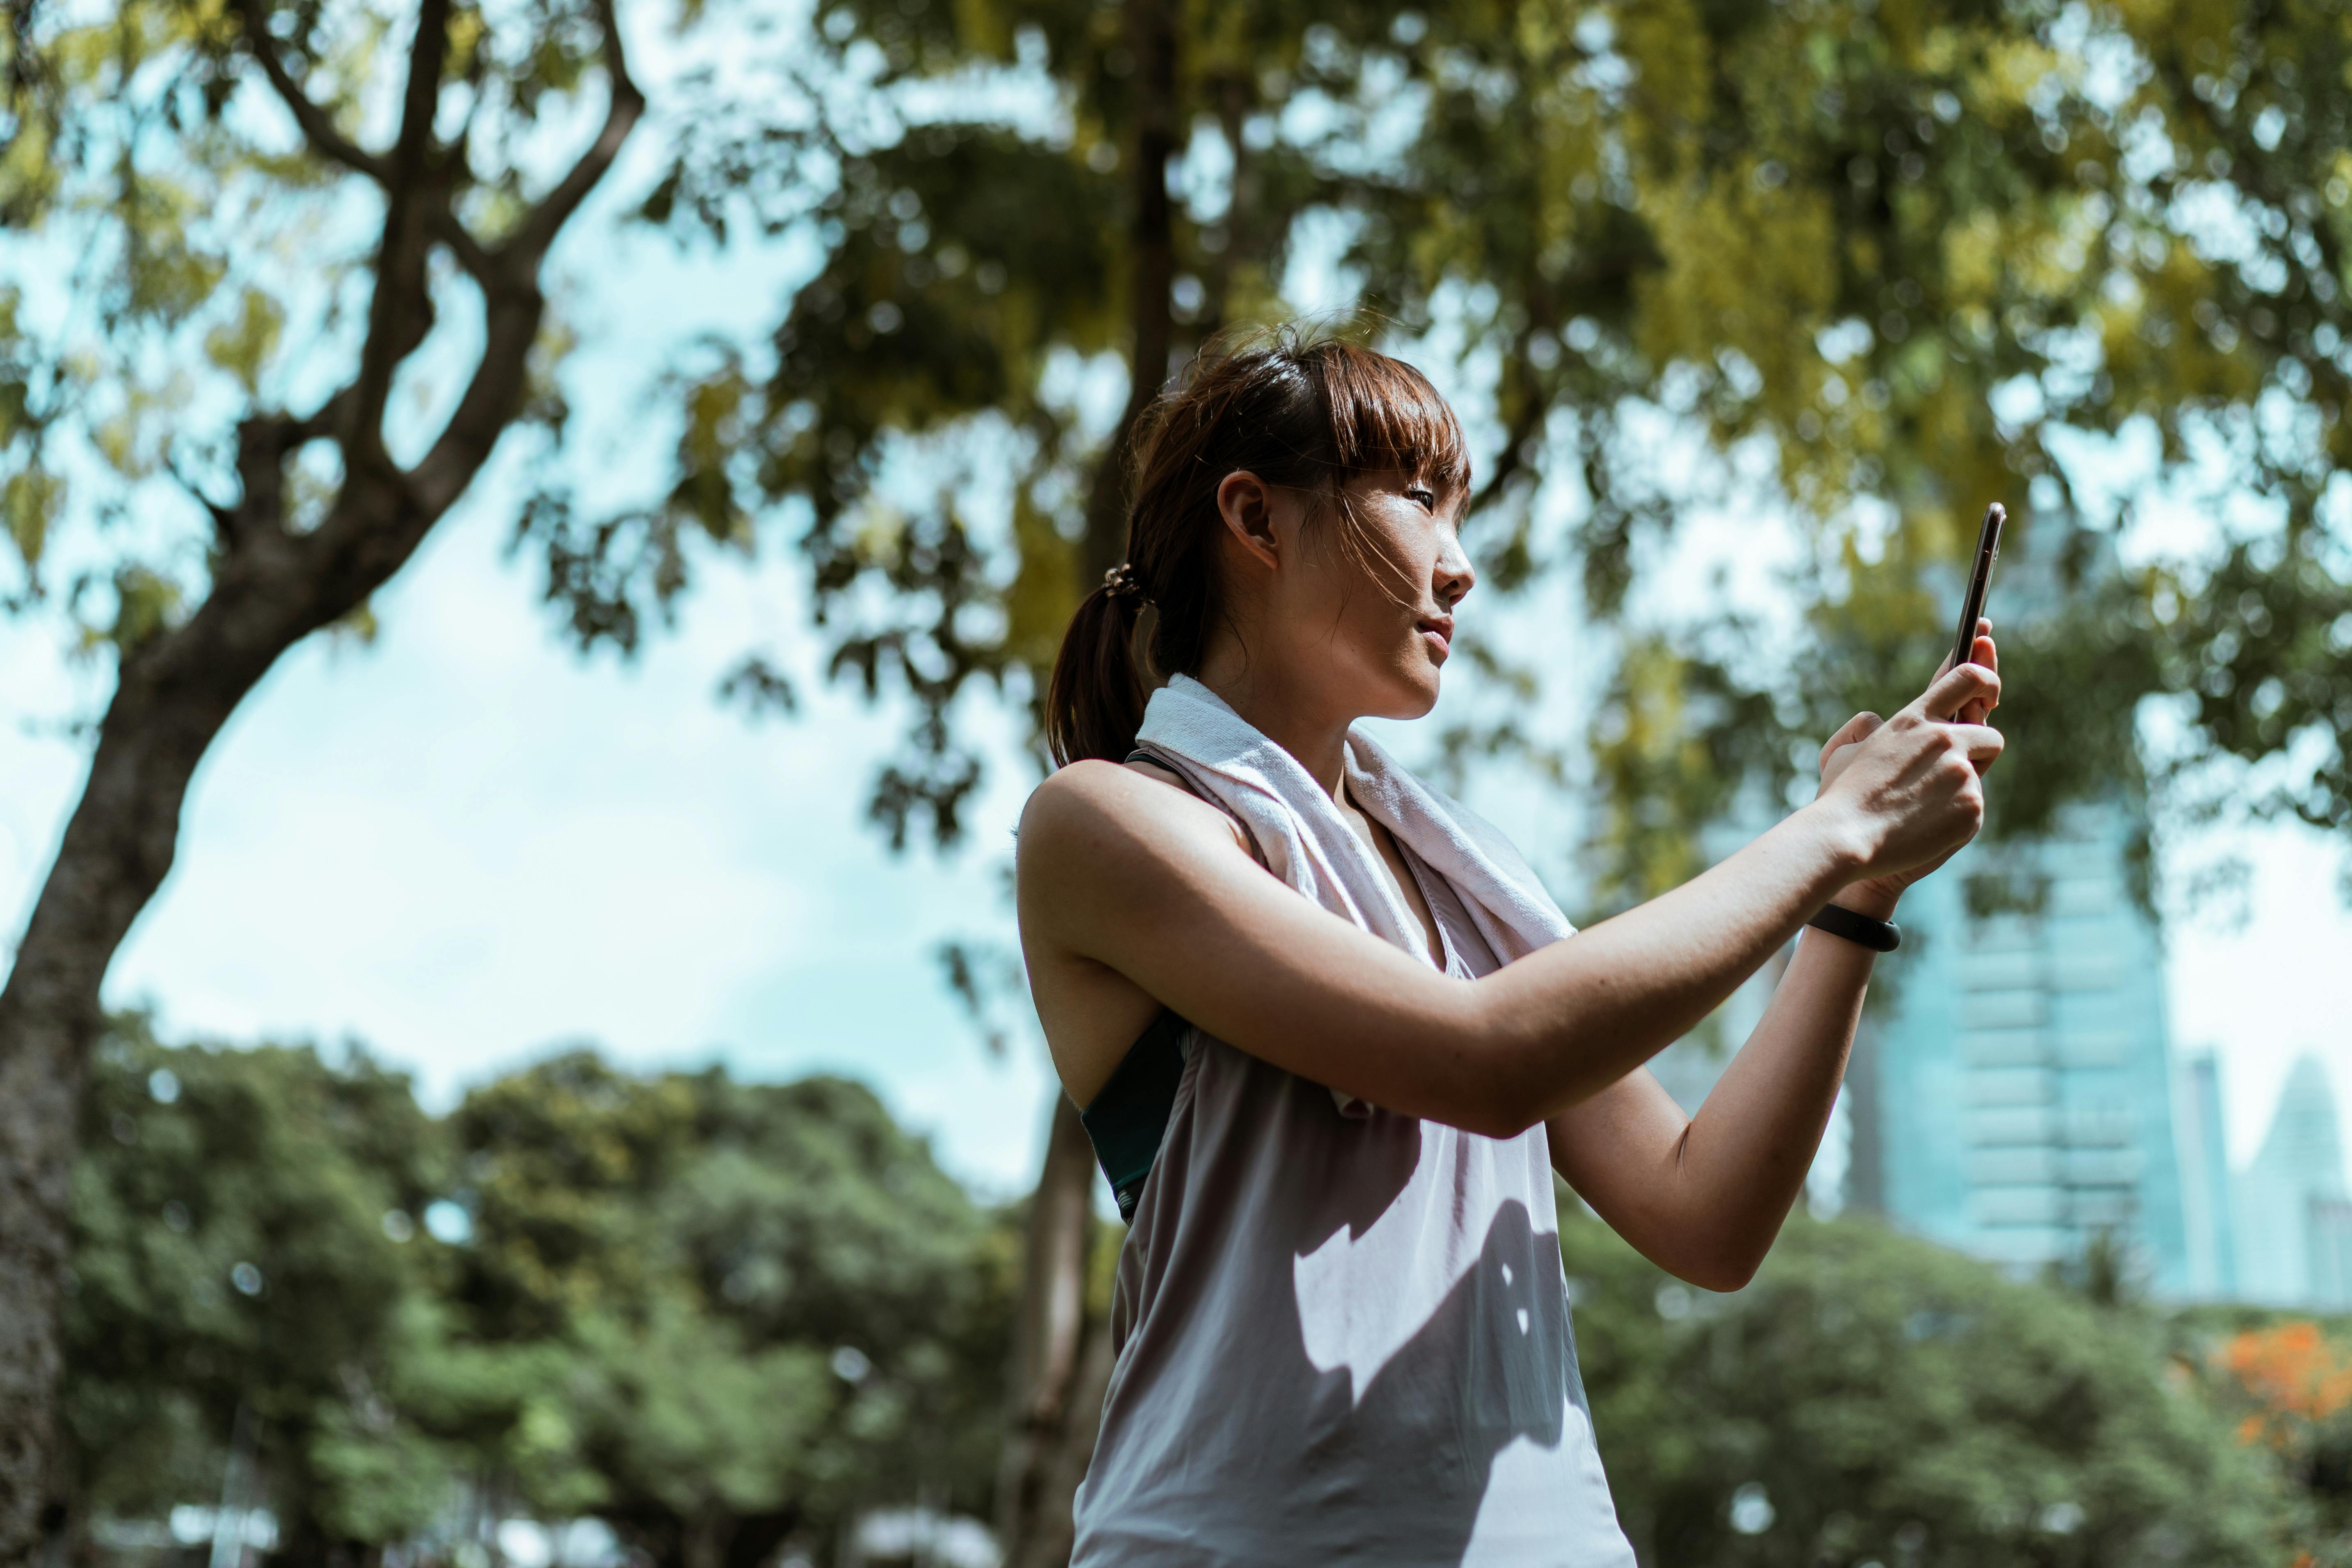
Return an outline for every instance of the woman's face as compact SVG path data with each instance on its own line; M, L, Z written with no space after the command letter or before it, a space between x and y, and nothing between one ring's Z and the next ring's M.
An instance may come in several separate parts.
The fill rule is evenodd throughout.
M1294 696L1344 717L1419 718L1433 707L1455 629L1454 611L1475 580L1456 527L1467 497L1458 489L1443 492L1424 475L1389 471L1358 476L1345 489L1360 548L1349 548L1347 524L1338 515L1317 516L1311 494L1293 489L1262 486L1253 475L1229 475L1218 496L1244 559L1230 563L1239 569L1240 609L1251 624L1244 639L1275 666L1251 674L1274 678ZM1264 517L1253 520L1249 495L1235 493L1237 485L1256 492Z

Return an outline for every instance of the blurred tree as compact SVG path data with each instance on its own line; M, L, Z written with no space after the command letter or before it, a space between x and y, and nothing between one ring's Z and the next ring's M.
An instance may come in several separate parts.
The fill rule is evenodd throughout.
M541 270L551 245L610 165L644 107L625 66L612 0L577 0L493 12L457 0L403 5L143 0L90 10L12 2L0 37L0 210L12 265L0 284L0 516L22 571L0 594L7 612L59 605L90 653L112 659L117 683L95 731L87 779L0 989L0 1564L25 1562L36 1547L59 1362L56 1304L66 1253L69 1177L84 1074L102 1028L100 987L114 950L172 866L187 781L231 712L286 649L323 626L365 627L368 601L467 489L507 430L521 420L561 428ZM393 412L394 389L428 341L461 389L418 417ZM559 148L602 97L604 120L568 167ZM435 338L445 312L462 325Z
M69 1540L85 1544L98 1518L161 1518L175 1504L220 1499L231 1466L238 1497L278 1516L280 1560L302 1565L369 1564L395 1543L454 1545L451 1529L488 1531L514 1513L600 1517L665 1568L758 1568L792 1544L828 1561L856 1511L887 1504L984 1510L993 1479L1016 1246L1007 1221L979 1209L863 1088L835 1079L749 1086L718 1072L635 1078L574 1052L477 1089L444 1125L425 1116L405 1082L356 1053L331 1068L308 1048L165 1048L132 1016L119 1020L93 1060L66 1310L68 1371L62 1398ZM470 1226L429 1230L455 1193L470 1206Z
M479 1342L539 1353L554 1374L534 1438L544 1449L520 1489L544 1510L594 1512L667 1568L756 1568L793 1543L828 1560L856 1510L890 1502L984 1510L993 1471L1013 1270L1012 1235L972 1204L862 1086L822 1077L782 1086L738 1084L719 1070L634 1079L583 1053L558 1058L472 1092L451 1119L476 1219L455 1292Z
M2190 1356L2201 1363L2225 1408L2237 1412L2242 1440L2275 1454L2313 1508L2314 1568L2339 1568L2352 1562L2352 1356L2344 1353L2344 1324L2335 1324L2333 1334L2319 1323L2282 1314L2221 1310L2244 1321L2189 1348Z
M243 1504L276 1511L284 1557L301 1563L358 1563L425 1525L446 1504L466 1457L416 1422L408 1405L437 1348L435 1284L440 1247L418 1219L451 1175L440 1131L414 1102L407 1081L355 1050L332 1067L306 1047L223 1050L159 1046L142 1016L119 1016L93 1058L73 1196L73 1251L63 1316L66 1524L79 1542L99 1516L162 1517L175 1504L220 1500L234 1436L245 1432Z
M1995 1268L1862 1221L1819 1223L1795 1219L1751 1287L1725 1298L1689 1289L1645 1263L1596 1221L1564 1223L1563 1255L1573 1284L1583 1371L1620 1513L1645 1563L1675 1568L1874 1562L1922 1568L2096 1568L2155 1561L2221 1565L2281 1563L2301 1512L2266 1454L2238 1440L2234 1414L2207 1398L2202 1382L2169 1357L2155 1319L2098 1310L2068 1290L2011 1281Z

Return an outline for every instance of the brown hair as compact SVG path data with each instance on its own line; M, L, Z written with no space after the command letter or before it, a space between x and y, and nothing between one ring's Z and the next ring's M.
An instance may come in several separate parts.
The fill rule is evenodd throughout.
M1050 681L1045 720L1046 741L1057 765L1089 757L1122 762L1133 747L1150 683L1198 668L1222 606L1214 543L1223 528L1215 494L1226 475L1245 470L1272 485L1307 490L1318 499L1318 519L1336 519L1343 549L1367 565L1367 547L1343 487L1360 474L1399 468L1428 479L1442 493L1467 485L1470 468L1461 428L1451 408L1420 371L1393 358L1335 338L1317 341L1288 328L1213 341L1138 421L1132 436L1132 489L1126 562L1082 601L1066 630ZM1147 605L1153 611L1147 654L1150 679L1137 660L1138 619Z

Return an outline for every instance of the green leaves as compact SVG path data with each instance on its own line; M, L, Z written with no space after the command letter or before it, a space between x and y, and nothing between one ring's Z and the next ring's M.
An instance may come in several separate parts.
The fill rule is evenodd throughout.
M205 339L205 353L213 363L231 374L250 396L257 395L263 368L278 346L286 321L286 310L273 296L249 285L240 292L236 316L208 330Z
M64 480L37 468L25 468L0 480L0 518L4 518L7 533L28 573L37 572L51 530L61 510L67 491Z
M1581 1364L1620 1514L1647 1561L1750 1568L1902 1560L1935 1568L2036 1568L2166 1559L2219 1565L2278 1562L2301 1508L2265 1454L2238 1442L2234 1409L2215 1407L2173 1362L2162 1324L2128 1310L2103 1310L2050 1286L2015 1283L1993 1268L1889 1232L1869 1219L1821 1223L1791 1221L1755 1283L1730 1297L1690 1291L1643 1263L1596 1221L1563 1226L1564 1261L1574 1281Z
M292 1527L362 1505L398 1515L384 1528L412 1529L430 1517L440 1494L413 1479L401 1493L375 1489L417 1468L412 1442L398 1436L377 1391L399 1382L393 1356L425 1283L430 1239L395 1240L388 1215L414 1215L446 1175L405 1082L357 1056L338 1070L303 1048L218 1053L162 1047L137 1017L121 1020L92 1068L74 1189L75 1254L65 1321L71 1376L63 1405L85 1509L144 1513L217 1490L220 1458L238 1404L249 1404L291 1480Z
M553 1405L540 1419L543 1476L591 1489L597 1510L660 1555L697 1531L751 1542L760 1531L830 1531L887 1476L924 1474L982 1510L991 1480L1001 1363L1011 1297L1010 1247L861 1086L822 1078L782 1086L738 1084L719 1071L635 1079L575 1053L472 1093L452 1119L474 1184L475 1233L457 1293L474 1306L476 1332L520 1354L543 1345Z
M168 1049L136 1018L122 1020L96 1067L77 1181L67 1401L79 1509L140 1517L215 1492L236 1408L247 1407L289 1552L385 1546L425 1531L468 1483L503 1487L508 1504L556 1519L596 1512L666 1564L680 1563L689 1540L731 1542L755 1558L791 1537L812 1547L913 1476L970 1512L988 1507L1014 1267L1013 1230L974 1205L863 1088L835 1079L740 1085L719 1071L638 1078L574 1052L475 1089L446 1122L425 1117L404 1082L356 1054L332 1067L308 1049ZM473 1216L463 1242L436 1240L426 1211L460 1197Z

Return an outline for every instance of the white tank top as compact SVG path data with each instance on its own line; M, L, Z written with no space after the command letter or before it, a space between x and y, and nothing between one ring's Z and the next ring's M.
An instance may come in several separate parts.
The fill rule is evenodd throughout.
M1510 1564L1517 1568L1634 1568L1603 1477L1575 1357L1546 1129L1499 1141L1351 1102L1344 1114L1332 1093L1194 1030L1169 1126L1119 1257L1110 1325L1116 1356L1093 1463L1076 1498L1074 1568L1193 1568L1204 1564ZM1450 885L1405 849L1445 942L1448 973L1473 978L1500 966Z

